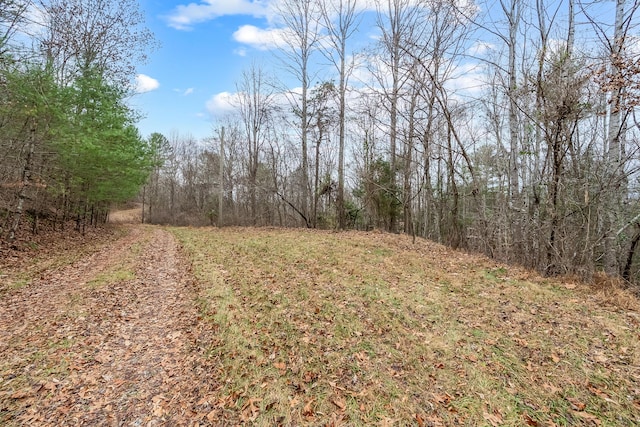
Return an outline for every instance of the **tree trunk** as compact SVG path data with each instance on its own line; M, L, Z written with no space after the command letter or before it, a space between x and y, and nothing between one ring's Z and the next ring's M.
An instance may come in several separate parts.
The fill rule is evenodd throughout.
M618 220L622 198L620 186L622 182L620 178L623 173L621 160L622 150L621 145L623 140L621 133L623 127L621 121L621 102L622 88L618 86L611 93L608 130L608 170L613 186L607 191L606 218L607 223L605 241L604 267L607 274L612 275L619 275L617 252L617 237L615 233L616 224ZM611 54L611 75L617 78L620 71L617 66L616 62L623 50L623 32L625 0L616 0L616 13L614 27L614 37Z
M22 171L22 177L21 182L17 196L17 202L13 212L13 219L7 235L7 240L11 242L15 240L20 223L23 214L25 202L27 198L27 190L30 185L32 161L35 149L37 125L34 121L31 124L27 147L27 153L24 167Z

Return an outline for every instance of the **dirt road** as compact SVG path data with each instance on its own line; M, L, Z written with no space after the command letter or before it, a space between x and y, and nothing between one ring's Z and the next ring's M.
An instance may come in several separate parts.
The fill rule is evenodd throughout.
M215 366L204 355L208 332L206 323L198 320L197 291L172 235L158 228L130 225L130 232L115 243L65 268L45 272L40 279L26 287L0 295L0 425L93 425L134 426L215 424L215 419L206 418L212 407L207 398L216 389Z

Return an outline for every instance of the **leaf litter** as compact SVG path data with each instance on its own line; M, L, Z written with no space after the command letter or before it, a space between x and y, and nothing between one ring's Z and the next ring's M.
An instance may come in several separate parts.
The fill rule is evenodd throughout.
M427 242L389 234L275 229L169 229L137 226L113 243L62 268L46 269L29 286L5 291L0 302L0 424L7 425L392 425L396 426L503 425L555 426L637 425L640 421L640 343L638 303L630 294L622 306L583 285L541 278L530 272Z
M181 424L186 419L205 418L212 406L210 402L200 400L217 387L215 376L200 353L198 342L206 332L197 322L194 285L178 252L178 246L171 235L160 229L134 227L128 235L109 246L65 268L45 274L31 285L3 295L0 307L1 352L0 371L0 425L134 425ZM130 267L134 272L133 279L109 281L109 271ZM97 286L87 285L99 274L104 277Z

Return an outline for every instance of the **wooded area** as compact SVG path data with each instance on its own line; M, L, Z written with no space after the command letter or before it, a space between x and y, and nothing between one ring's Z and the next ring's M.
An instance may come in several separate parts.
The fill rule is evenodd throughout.
M158 158L145 194L151 222L180 224L263 225L379 229L412 234L537 269L546 274L576 274L589 280L597 270L638 282L635 253L640 236L637 183L638 173L638 128L634 113L638 98L637 1L598 2L501 0L496 3L423 0L377 0L375 23L380 36L365 49L352 49L352 38L367 17L357 0L279 1L278 14L286 35L271 64L255 64L239 76L233 104L235 113L216 119L211 139L199 143L187 134L154 135ZM284 69L299 89L283 92L281 83L268 72L272 65ZM477 88L461 88L459 82L469 75L482 76Z
M75 220L78 231L84 232L86 225L105 222L111 204L135 197L150 174L152 157L149 145L139 134L136 126L137 114L127 106L126 99L131 91L128 87L136 65L153 42L153 36L141 26L142 16L134 0L54 0L43 2L16 0L0 0L0 153L0 219L2 238L13 242L22 220L30 219L33 233L37 233L39 221L46 220L61 230L69 220Z
M364 0L283 0L276 2L275 22L285 28L271 63L255 63L238 76L232 114L215 118L211 138L200 142L184 130L141 138L135 128L136 115L123 102L134 65L153 44L153 37L142 27L137 4L131 0L55 0L41 4L48 22L31 36L35 50L14 50L16 35L23 37L31 1L2 0L1 126L0 201L8 213L1 232L10 239L18 219L29 209L35 228L38 216L52 217L61 224L68 218L100 220L111 203L133 197L142 183L146 222L186 225L266 225L348 229L380 229L411 234L536 269L548 275L575 274L588 280L599 270L638 283L640 267L634 256L640 240L640 205L638 195L638 125L635 114L639 94L638 1L589 2L576 0L500 0L490 3L452 0L376 0L376 12L364 11ZM380 35L364 48L355 46L354 37L365 25L373 25Z

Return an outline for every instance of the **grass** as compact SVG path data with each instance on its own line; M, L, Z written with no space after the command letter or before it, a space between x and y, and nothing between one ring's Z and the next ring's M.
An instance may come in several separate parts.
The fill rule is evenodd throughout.
M250 422L254 425L460 425L550 426L589 425L615 426L640 424L640 342L637 300L624 309L606 303L586 288L540 278L527 272L422 241L412 244L410 238L383 234L315 232L302 230L208 229L173 228L173 232L182 243L201 288L199 302L203 318L214 325L218 333L209 345L209 357L215 361L221 387L214 406L215 418L229 423Z
M77 319L87 315L84 308L87 292L103 287L136 279L135 266L135 259L141 252L149 237L147 233L142 240L127 248L118 262L106 268L86 282L86 286L66 295L66 302L63 309L52 318L52 323L60 325L59 328L43 330L43 324L36 329L37 333L27 333L26 336L14 335L5 343L8 348L23 348L21 359L3 360L0 364L0 379L4 380L1 386L5 387L10 384L13 390L24 390L35 384L51 384L52 377L55 381L66 379L70 373L66 357L62 356L77 343L78 337L64 335L64 325L78 321ZM58 270L79 260L88 254L98 251L118 237L123 236L126 231L120 230L112 235L107 235L106 241L93 241L88 244L73 246L68 250L50 251L41 258L25 259L25 268L18 271L9 269L6 276L10 279L7 286L0 289L0 293L31 285L32 281L37 280L43 272ZM2 424L4 412L0 409L0 424Z
M81 259L88 254L96 251L123 236L127 232L122 229L111 229L112 233L102 233L98 239L85 241L81 238L74 236L73 232L69 232L66 240L59 237L57 245L45 244L41 245L48 248L42 254L38 252L39 244L27 241L26 246L32 250L15 252L20 261L14 265L6 264L0 258L0 294L16 290L30 285L46 272L60 269Z

